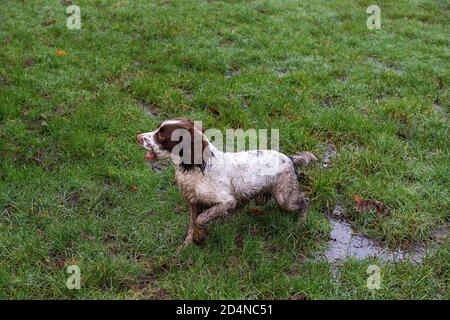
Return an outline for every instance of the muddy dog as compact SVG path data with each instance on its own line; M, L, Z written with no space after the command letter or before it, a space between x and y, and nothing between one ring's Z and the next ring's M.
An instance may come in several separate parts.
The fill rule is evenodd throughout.
M153 131L137 135L138 143L146 150L145 159L152 161L172 157L175 163L175 172L176 182L189 205L190 220L187 235L184 241L184 245L189 245L193 243L200 244L206 239L208 226L219 218L226 217L241 204L253 198L259 202L269 196L273 197L280 208L287 211L299 213L299 221L304 221L309 204L309 199L300 191L296 169L300 165L305 165L317 159L311 152L302 152L293 156L287 156L274 150L260 150L241 152L220 152L206 137L203 130L188 119L176 119L163 122Z

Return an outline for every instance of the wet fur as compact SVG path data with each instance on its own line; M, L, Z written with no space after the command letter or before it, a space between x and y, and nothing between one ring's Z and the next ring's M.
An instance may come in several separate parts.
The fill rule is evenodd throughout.
M186 238L183 244L188 245L194 242L198 244L204 242L207 236L208 227L220 218L229 216L238 206L250 200L254 199L260 202L271 196L283 210L298 213L300 221L304 221L309 204L309 200L299 188L296 167L317 160L313 154L306 152L290 157L273 150L265 150L230 153L220 151L213 146L203 134L202 128L196 128L191 121L184 119L177 119L164 122L154 131L140 135L137 140L142 141L144 148L150 149L156 154L158 159L169 157L172 149L176 143L169 140L170 133L177 128L184 128L193 134L196 129L201 136L201 151L208 151L200 164L182 163L176 166L175 173L176 182L189 206L190 221Z

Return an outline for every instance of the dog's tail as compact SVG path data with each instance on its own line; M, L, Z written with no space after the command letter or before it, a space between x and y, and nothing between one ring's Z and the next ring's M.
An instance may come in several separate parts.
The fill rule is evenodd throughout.
M310 152L308 152L304 151L306 152L301 152L294 155L290 157L292 160L294 164L294 166L305 166L313 162L315 162L318 160L316 156Z

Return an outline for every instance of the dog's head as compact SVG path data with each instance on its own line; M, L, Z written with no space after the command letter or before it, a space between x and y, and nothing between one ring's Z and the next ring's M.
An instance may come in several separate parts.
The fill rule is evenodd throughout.
M194 124L191 120L185 119L176 119L174 120L167 120L163 122L153 131L137 135L138 143L146 149L145 159L150 161L163 159L171 157L175 163L188 170L198 167L203 168L205 164L206 153L209 143L204 134L202 128Z

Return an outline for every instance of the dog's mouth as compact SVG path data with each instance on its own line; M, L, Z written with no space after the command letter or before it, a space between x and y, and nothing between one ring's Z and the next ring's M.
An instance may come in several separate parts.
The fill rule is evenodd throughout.
M144 155L145 160L152 161L157 159L157 157L155 153L150 149L151 150L146 150L145 157Z

